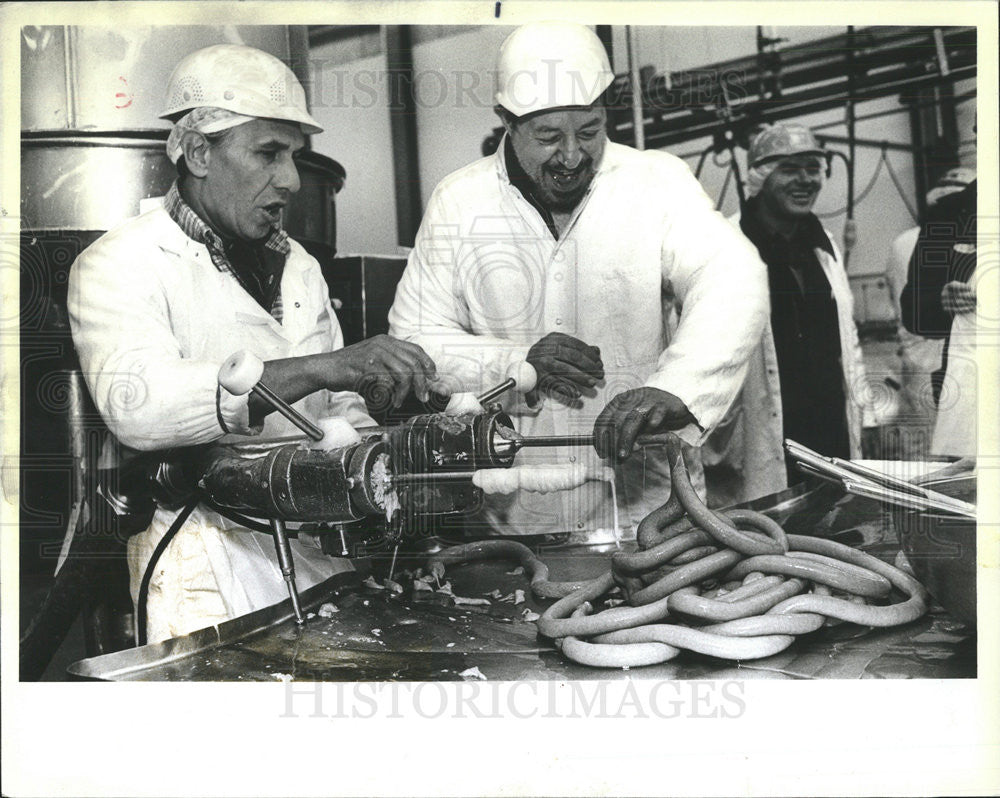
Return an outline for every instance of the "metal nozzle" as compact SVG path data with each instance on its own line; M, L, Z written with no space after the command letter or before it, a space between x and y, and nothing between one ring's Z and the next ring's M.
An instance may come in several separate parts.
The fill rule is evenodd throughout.
M508 379L496 386L477 396L477 400L484 405L494 400L516 385L516 381L513 377Z
M262 383L258 382L251 391L266 401L313 440L320 441L325 436L322 431Z

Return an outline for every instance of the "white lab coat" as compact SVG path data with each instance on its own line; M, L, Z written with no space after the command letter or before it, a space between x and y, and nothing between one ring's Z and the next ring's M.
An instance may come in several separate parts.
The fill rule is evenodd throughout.
M890 289L893 305L897 318L901 319L900 298L907 281L909 262L914 250L920 231L920 226L915 226L904 231L891 241L889 255L887 259L885 275ZM900 337L912 335L900 325Z
M159 206L108 232L79 256L70 273L68 306L74 342L91 395L112 433L123 446L144 451L201 444L255 434L270 437L295 434L296 429L278 413L269 414L262 430L248 428L248 396L232 396L216 384L220 364L232 353L245 348L264 360L320 353L344 346L320 267L294 240L282 276L283 321L279 323L240 287L232 275L216 270L205 246L188 238ZM161 557L150 589L147 634L150 642L186 633L279 602L288 596L270 536L246 530L199 506ZM320 391L295 404L308 418L345 415L355 425L371 424L358 394ZM149 529L128 540L128 553L133 601L149 556L177 513L158 509ZM351 566L292 540L298 585L301 590ZM226 437L219 418L233 434Z
M600 348L607 375L592 398L585 396L580 411L548 399L532 409L520 397L505 400L518 431L527 435L591 433L596 417L613 396L632 388L651 385L680 397L698 421L678 433L687 444L698 446L723 415L739 389L767 313L766 271L754 248L718 214L685 163L670 154L608 143L595 177L559 240L555 240L538 212L511 183L505 169L503 141L496 154L473 163L445 178L433 193L389 315L391 334L420 344L436 362L439 372L457 379L465 390L478 391L502 381L509 366L525 359L530 346L549 332L563 332ZM591 484L555 495L519 494L490 501L489 520L501 534L526 534L610 528L612 521L606 486ZM647 449L617 469L618 497L632 526L669 495L669 477L663 453ZM597 462L596 453L590 448L521 450L518 462ZM679 310L679 323L671 330L671 314Z
M955 314L950 331L947 364L931 442L931 455L973 457L977 454L978 436L978 422L976 338L977 325L975 310Z
M752 357L744 385L739 397L702 449L709 503L714 507L747 501L774 493L788 487L783 450L783 425L780 383L773 333L769 321ZM831 257L824 249L816 248L815 253L831 288L837 311L850 450L851 458L860 457L862 427L876 425L853 313L853 297L846 272L835 244L827 231L835 254ZM739 230L739 214L729 218L735 228ZM713 473L725 473L728 478L713 480Z
M884 419L891 423L902 423L906 425L909 440L918 441L924 440L917 432L921 426L932 427L936 410L931 398L930 375L941 367L943 339L926 338L908 331L902 323L901 295L907 282L909 262L914 251L920 230L918 225L901 232L891 243L886 263L885 272L892 297L893 307L899 324L897 329L900 345L898 352L900 357L898 381L900 385L894 414Z

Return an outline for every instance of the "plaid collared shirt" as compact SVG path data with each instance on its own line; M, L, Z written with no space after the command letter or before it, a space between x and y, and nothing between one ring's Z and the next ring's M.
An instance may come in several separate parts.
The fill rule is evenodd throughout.
M206 246L213 263L219 271L231 274L251 296L257 296L248 283L247 277L234 267L228 256L224 241L197 214L182 198L175 180L164 199L164 208L172 219L189 238ZM281 229L277 227L263 244L265 249L283 256L282 261L291 252L287 234ZM281 322L283 317L283 310L279 279L279 285L275 287L270 308L266 308L275 319Z

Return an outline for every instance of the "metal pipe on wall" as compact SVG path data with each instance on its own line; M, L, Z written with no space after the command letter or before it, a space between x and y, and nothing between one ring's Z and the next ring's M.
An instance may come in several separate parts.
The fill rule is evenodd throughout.
M422 206L419 171L416 98L414 92L414 64L411 26L390 25L384 27L384 48L390 88L390 117L397 215L397 242L403 246L413 246L422 215Z
M855 34L853 26L847 26L847 40L849 47L847 55L848 75L848 95L845 105L846 124L848 144L846 217L842 239L844 268L848 268L852 250L857 240L857 228L854 219L855 190L856 138L856 111L854 98L855 92Z
M637 57L638 41L636 30L634 26L626 26L627 56L631 89L631 105L634 136L634 146L641 151L645 148L642 88Z

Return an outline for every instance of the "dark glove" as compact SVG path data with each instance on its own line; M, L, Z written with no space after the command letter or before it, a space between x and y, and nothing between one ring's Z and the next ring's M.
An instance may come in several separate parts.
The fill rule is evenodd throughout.
M606 406L596 421L594 428L595 449L602 458L612 458L618 461L626 459L631 453L638 435L679 429L696 421L682 400L670 393L651 387L644 387L619 393Z
M578 408L582 406L581 395L585 390L594 395L592 390L598 381L604 378L604 369L599 349L568 335L554 332L546 335L529 349L526 359L535 369L538 375L537 390L569 406Z

